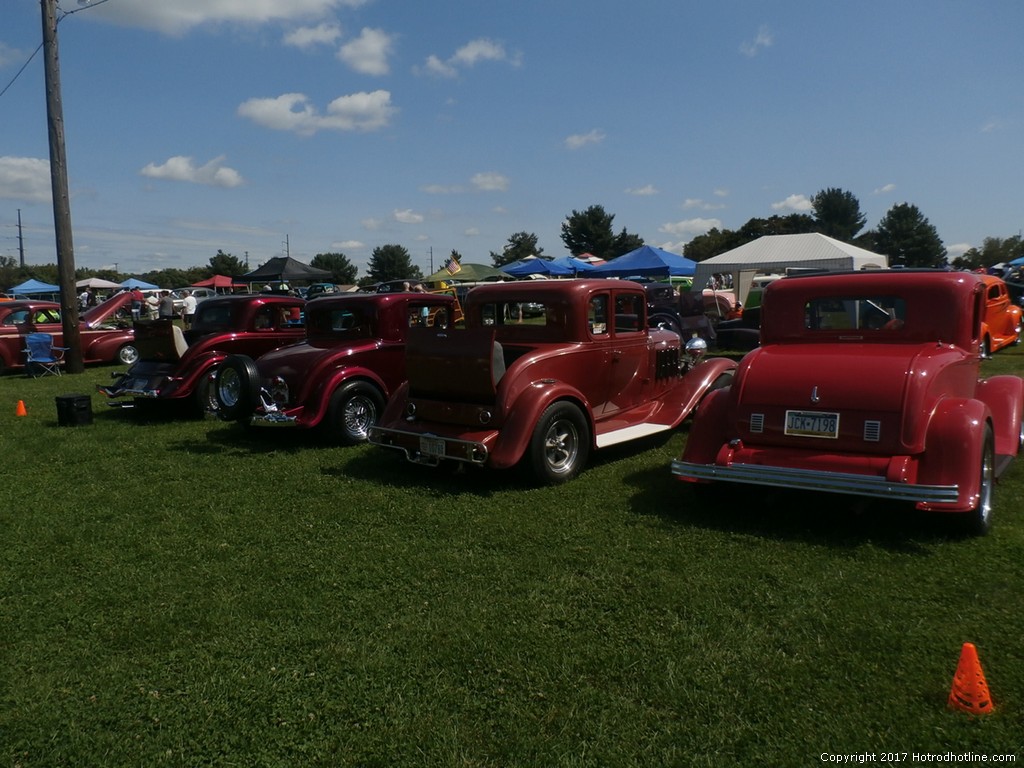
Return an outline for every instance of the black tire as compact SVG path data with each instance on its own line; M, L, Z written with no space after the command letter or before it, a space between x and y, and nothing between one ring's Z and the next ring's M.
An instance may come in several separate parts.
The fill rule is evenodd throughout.
M968 533L978 536L987 534L991 528L992 506L992 499L995 480L995 463L994 438L991 426L986 426L979 463L980 479L979 493L976 507L966 514L965 522Z
M136 347L132 344L123 344L118 350L116 360L121 364L130 366L137 362L140 356Z
M991 341L989 337L985 336L981 342L980 351L980 357L983 359L987 359L991 357Z
M254 361L249 357L242 355L234 355L226 358L219 368L216 380L215 395L219 407L218 413L224 420L247 421L256 407L255 397L259 390L259 374Z
M321 425L323 434L329 441L342 445L355 445L366 442L370 428L377 423L384 409L385 403L383 396L376 386L366 381L353 381L342 385L332 394L325 420Z
M546 484L558 484L566 482L576 477L588 461L591 444L590 428L587 419L579 408L570 402L560 401L552 404L542 414L532 436L529 449L529 460L534 476Z

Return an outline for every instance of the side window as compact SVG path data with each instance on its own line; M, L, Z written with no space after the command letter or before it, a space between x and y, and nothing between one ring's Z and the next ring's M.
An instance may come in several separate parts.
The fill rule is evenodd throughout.
M643 298L640 294L632 293L617 296L615 302L615 330L617 334L644 331L641 326L644 315Z
M254 328L258 331L271 330L273 325L270 307L261 307L254 318Z
M608 318L608 294L599 294L592 297L588 305L588 326L592 335L606 335L608 332L607 322Z

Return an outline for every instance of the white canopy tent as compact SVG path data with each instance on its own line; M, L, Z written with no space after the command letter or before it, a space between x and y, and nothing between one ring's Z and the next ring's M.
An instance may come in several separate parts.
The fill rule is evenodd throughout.
M759 274L784 274L789 270L824 270L831 271L888 268L887 257L817 233L764 236L720 255L698 262L694 277L694 290L701 290L714 274L731 274L737 301L745 302L754 277Z

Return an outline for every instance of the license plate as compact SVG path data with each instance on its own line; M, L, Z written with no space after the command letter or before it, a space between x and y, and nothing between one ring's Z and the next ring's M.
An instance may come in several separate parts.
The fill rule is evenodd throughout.
M445 443L443 439L421 436L419 441L420 445L420 452L425 455L437 457L443 457L445 452Z
M826 438L838 438L839 414L830 412L787 411L786 416L785 435Z

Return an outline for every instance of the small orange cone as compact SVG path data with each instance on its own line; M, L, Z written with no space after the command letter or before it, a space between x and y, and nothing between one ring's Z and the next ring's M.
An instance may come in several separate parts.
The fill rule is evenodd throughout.
M16 408L15 415L19 417L23 416L27 416L27 410L25 404L23 400L18 400Z
M948 707L979 715L991 713L994 709L988 687L980 664L975 646L971 643L964 643L948 700Z

